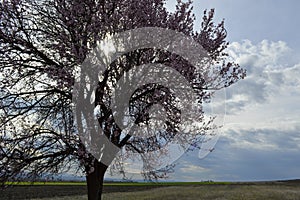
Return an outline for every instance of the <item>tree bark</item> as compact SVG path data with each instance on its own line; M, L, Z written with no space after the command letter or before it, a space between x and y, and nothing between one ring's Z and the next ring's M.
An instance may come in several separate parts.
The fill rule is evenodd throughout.
M94 163L94 171L86 176L87 185L88 193L88 200L101 200L102 193L103 187L104 175L108 167L100 162L97 161L97 159Z

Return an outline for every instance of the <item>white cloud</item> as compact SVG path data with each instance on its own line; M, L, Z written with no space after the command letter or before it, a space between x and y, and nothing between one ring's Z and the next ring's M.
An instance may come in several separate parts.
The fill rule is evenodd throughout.
M247 40L241 43L234 42L229 48L229 52L233 59L248 71L247 78L239 82L226 90L227 95L226 106L226 118L223 132L223 136L229 140L231 145L238 149L249 148L268 151L272 150L281 151L299 151L300 147L299 143L300 139L299 131L300 117L300 60L297 65L293 59L287 60L293 56L292 51L285 43L281 41L277 42L263 41L255 45L251 41Z
M236 59L236 61L242 65L246 65L249 67L258 67L258 68L266 66L276 67L280 65L283 65L288 61L285 56L291 53L291 49L288 47L286 43L282 41L274 42L266 40L264 40L259 43L255 45L249 40L244 40L243 43L233 42L230 46L229 48L233 53Z
M227 180L271 180L293 178L298 178L300 163L299 157L300 143L300 60L294 59L292 50L283 41L273 42L265 40L255 45L251 41L247 40L241 43L234 42L229 48L229 52L233 59L248 70L247 78L226 89L226 114L224 127L219 140L215 147L215 150L202 160L197 159L197 152L193 152L191 157L186 156L181 159L185 162L179 166L178 174L174 177L193 177L190 173L194 173L194 181L198 179Z
M231 44L228 51L233 60L240 64L242 67L247 69L247 75L246 79L241 81L227 89L227 108L228 114L235 114L239 111L246 110L251 107L263 104L268 104L279 100L286 101L287 98L292 96L300 98L300 62L296 63L292 51L285 42L281 41L276 42L272 42L265 40L255 45L249 40L246 40L241 43L235 42Z
M189 164L185 164L182 168L181 166L180 171L187 174L190 173L194 173L205 172L209 171L209 169L196 165L194 165L191 163Z
M227 181L275 180L299 178L300 157L299 159L300 141L299 126L287 130L265 129L258 129L254 128L250 129L239 129L241 128L227 130L227 134L221 137L214 151L209 154L205 159L200 160L197 156L197 152L191 152L180 159L176 170L173 176L175 180L197 181L202 180Z
M240 149L254 149L264 151L279 151L286 152L290 151L299 152L300 148L300 133L299 126L292 126L288 129L284 129L262 128L255 128L255 127L247 129L242 129L238 128L234 129L230 129L226 131L225 137L228 141L232 147Z

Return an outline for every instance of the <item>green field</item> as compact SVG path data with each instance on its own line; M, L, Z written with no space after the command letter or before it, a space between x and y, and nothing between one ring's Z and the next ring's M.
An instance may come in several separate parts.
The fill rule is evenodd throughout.
M207 182L191 182L151 183L105 183L104 190L103 199L121 200L153 200L158 199L162 200L185 199L189 200L214 199L223 200L227 199L240 200L270 199L279 200L300 200L300 185L298 181L280 181L276 182L255 182L249 183ZM38 182L31 185L27 183L22 183L10 188L1 191L0 198L2 200L6 200L11 199L15 200L22 199L48 200L52 199L57 200L87 200L86 193L86 185L82 182L50 182L46 183L42 182Z

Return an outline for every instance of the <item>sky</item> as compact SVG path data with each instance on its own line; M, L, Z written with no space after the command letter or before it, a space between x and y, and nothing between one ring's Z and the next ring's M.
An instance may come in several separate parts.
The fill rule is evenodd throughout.
M204 9L215 8L215 23L225 19L225 25L228 35L227 39L230 43L227 50L231 59L247 70L247 77L224 91L226 95L225 101L226 109L223 124L223 128L219 130L219 136L213 151L204 157L199 158L199 151L188 152L176 161L175 171L170 176L169 181L204 181L208 180L219 181L254 181L288 179L300 179L300 13L300 0L194 0L194 11L196 18L195 30L199 29ZM175 9L176 0L168 0L166 6L171 11ZM106 178L116 178L107 175Z
M247 70L247 77L231 87L226 89L226 113L223 128L219 131L220 136L214 150L205 157L200 160L197 151L187 153L176 161L177 165L173 174L171 174L170 180L189 181L211 180L216 181L250 181L292 179L300 178L300 34L300 11L300 0L256 0L194 0L194 11L197 21L194 29L198 29L204 9L215 8L215 22L225 19L225 24L228 34L227 38L230 43L228 51L231 58ZM176 0L169 0L167 5L170 10L174 10Z
M225 18L225 26L228 34L227 39L230 43L228 50L231 59L247 70L247 77L224 91L226 95L225 101L226 105L226 110L223 122L223 128L219 130L218 139L213 151L200 159L198 151L188 152L176 161L175 173L170 174L168 181L204 181L208 180L219 181L254 181L288 179L295 179L300 178L300 33L300 0L194 0L194 11L196 18L195 30L199 29L204 9L215 8L215 23ZM171 12L175 7L176 0L168 0L166 6ZM107 174L105 178L117 178ZM135 180L141 177L132 175Z

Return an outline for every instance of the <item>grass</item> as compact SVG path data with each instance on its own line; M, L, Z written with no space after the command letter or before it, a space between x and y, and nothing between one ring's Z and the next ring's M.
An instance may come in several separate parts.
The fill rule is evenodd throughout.
M232 184L229 182L115 182L111 183L104 183L104 186L181 186L202 185L219 185Z
M78 185L85 186L86 184L86 182L75 182L71 181L73 182L68 182L60 181L62 182L56 181L52 181L48 182L49 181L45 182L9 182L5 183L8 185L21 186L61 186L70 185L70 186L74 185Z
M293 200L300 199L300 193L299 188L292 188L288 186L284 187L264 186L253 185L249 186L245 185L218 185L220 186L212 185L206 185L198 186L173 186L165 188L158 188L145 191L141 191L132 193L128 192L122 193L109 193L103 195L103 199L124 200L154 200L158 199L171 200L179 200L183 199L188 200L214 199L223 200L227 199L236 200L246 200L250 199L254 200L258 199L281 200Z
M300 184L297 182L270 182L248 183L233 183L223 182L219 183L211 182L191 182L187 183L175 182L170 183L161 183L157 184L151 183L106 183L104 189L103 200L148 200L163 199L169 200L184 199L191 200L195 199L199 200L203 199L232 200L258 200L262 199L277 200L300 200ZM17 196L9 196L8 191L1 191L0 196L0 200L17 199L52 200L87 200L86 193L86 186L81 182L84 185L67 185L75 182L70 182L65 184L61 183L57 185L52 185L54 182L49 185L35 185L31 186L25 185L19 185L13 188L11 188L14 194L22 194L21 198ZM40 196L37 196L38 193L44 194Z

